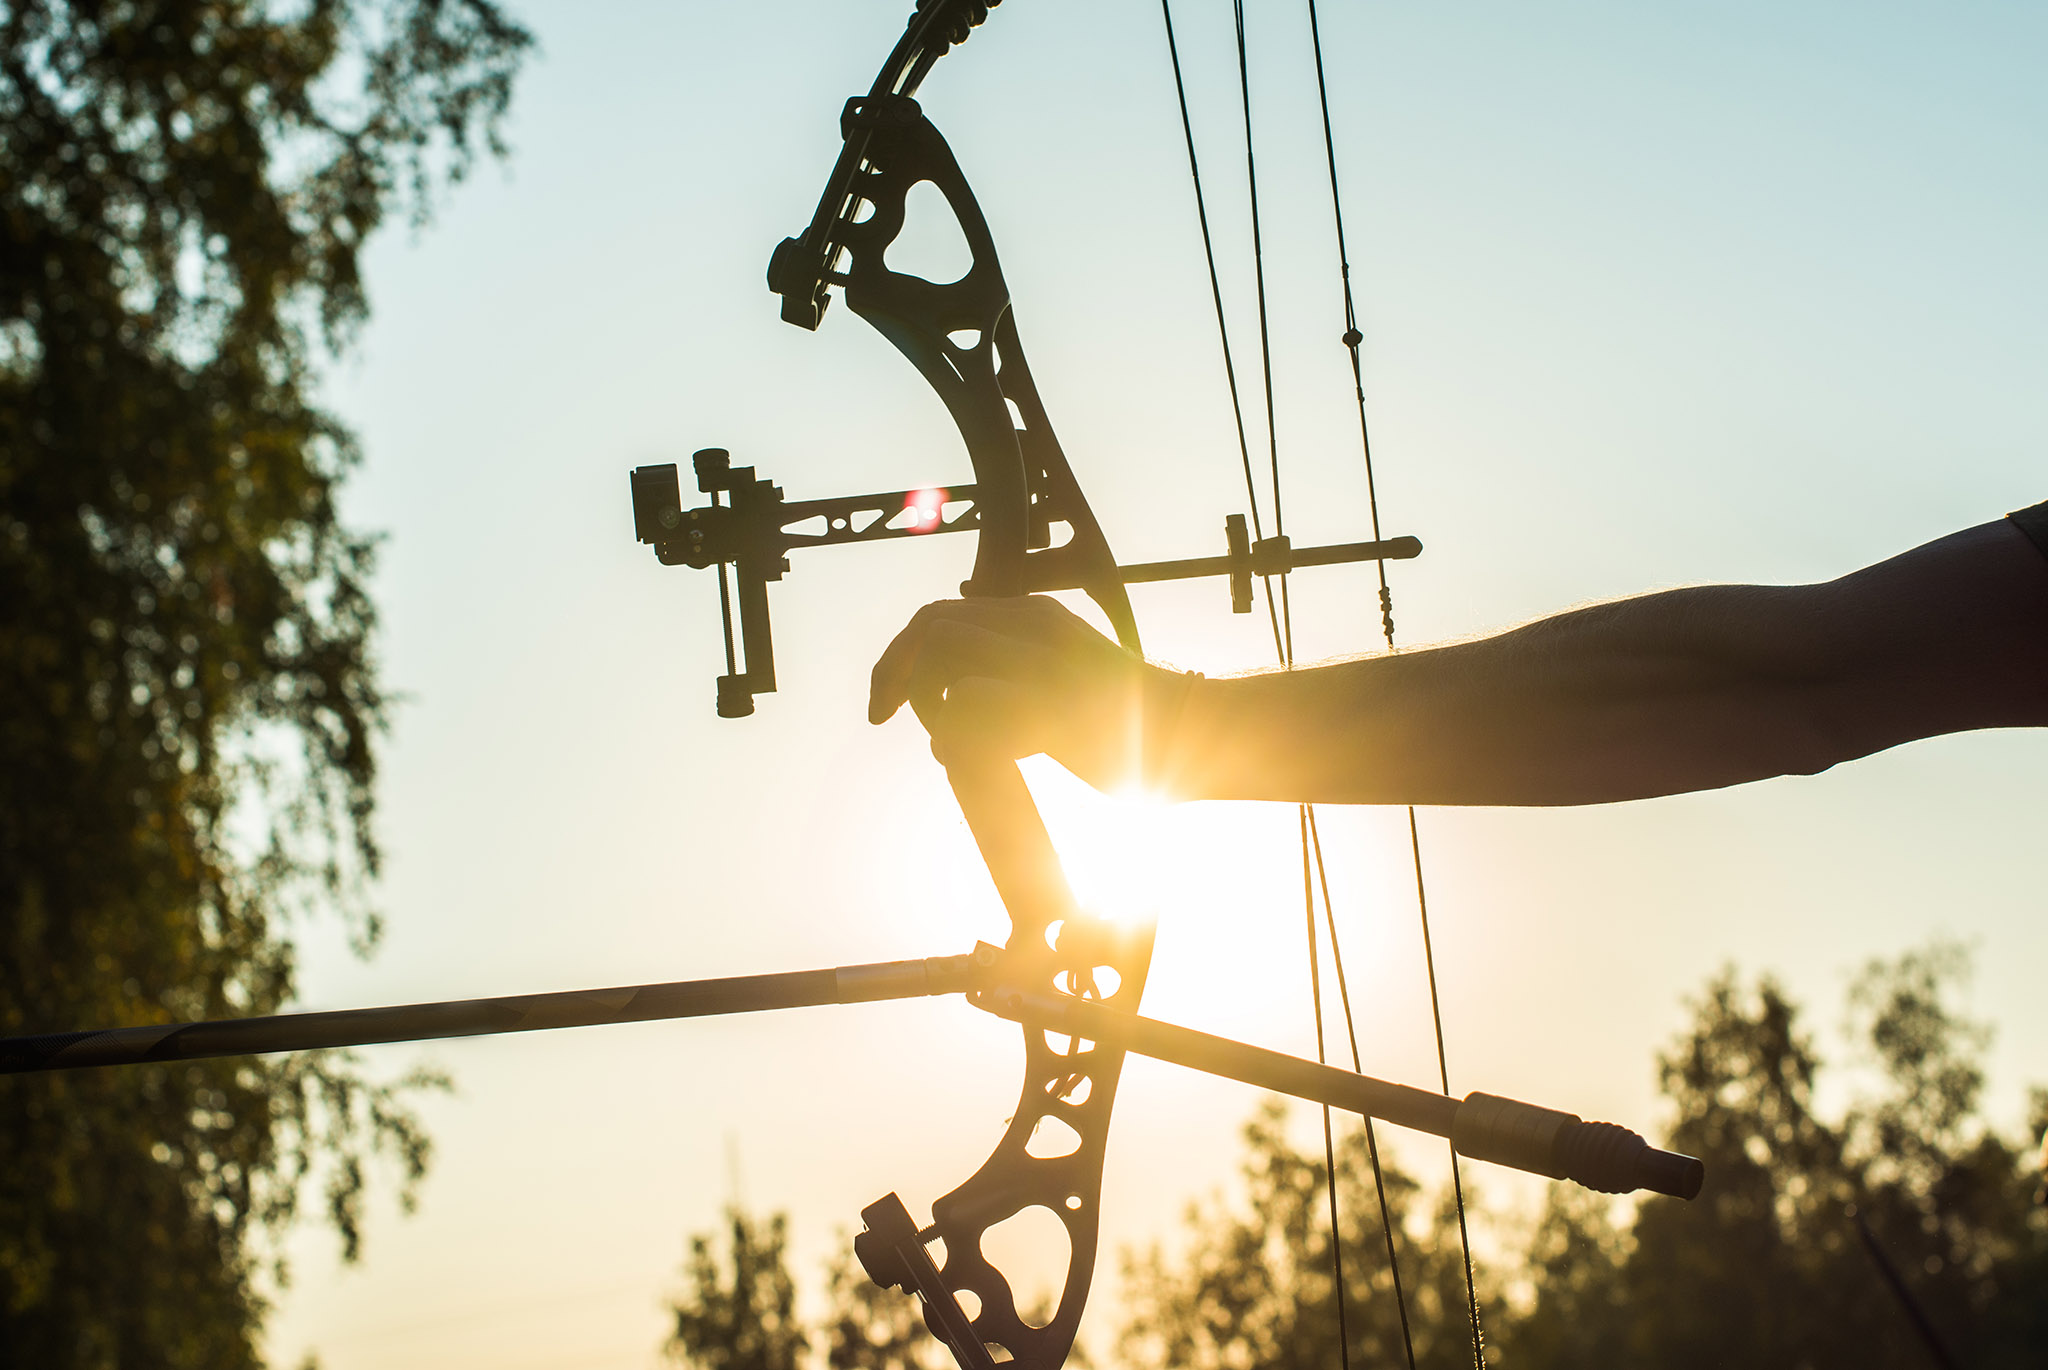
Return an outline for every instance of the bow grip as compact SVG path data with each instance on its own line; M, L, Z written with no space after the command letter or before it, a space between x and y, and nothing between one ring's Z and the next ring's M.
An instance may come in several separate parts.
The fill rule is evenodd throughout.
M994 1153L972 1177L932 1203L932 1227L918 1239L943 1243L945 1262L938 1272L940 1299L927 1299L927 1317L950 1318L948 1307L971 1294L975 1312L967 1319L976 1347L998 1347L1012 1370L1058 1370L1072 1346L1094 1271L1100 1234L1098 1211L1111 1110L1124 1053L1110 1043L1067 1040L1027 1028L1024 1033L1025 1075L1015 1111ZM1018 764L997 753L951 759L946 772L1009 917L1012 927L1002 959L1006 972L1033 993L1100 992L1100 1003L1136 1006L1150 956L1150 933L1118 936L1082 916ZM982 1240L989 1231L1028 1208L1052 1215L1067 1233L1066 1267L1050 1319L1042 1324L1022 1317L1011 1281L989 1259ZM1071 1139L1071 1150L1034 1154L1032 1141L1048 1121L1062 1125L1051 1134ZM1098 984L1096 976L1104 967L1114 974L1114 984Z
M1020 769L1013 759L992 757L956 759L947 764L947 774L963 814L1017 932L1041 934L1053 922L1070 917L1078 906ZM1045 950L1042 942L1032 948L1035 953Z

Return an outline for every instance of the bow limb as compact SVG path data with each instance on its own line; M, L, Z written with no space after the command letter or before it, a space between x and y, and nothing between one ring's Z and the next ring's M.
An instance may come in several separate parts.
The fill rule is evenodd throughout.
M943 1241L947 1259L939 1274L952 1295L969 1294L978 1311L971 1321L977 1342L1004 1348L1017 1366L1053 1370L1063 1363L1077 1332L1096 1262L1101 1186L1110 1119L1125 1052L1101 1043L1064 1040L1026 1026L1024 1078L1015 1112L993 1154L968 1180L932 1204L933 1224L924 1237ZM1014 761L956 761L947 772L967 820L1011 917L1012 930L1004 959L1006 988L1027 986L1058 994L1083 994L1134 1012L1152 951L1150 929L1122 936L1081 916L1034 803ZM989 1229L1035 1206L1058 1218L1068 1238L1067 1269L1049 1319L1038 1325L1021 1315L1009 1280L987 1260L981 1241Z
M837 168L819 212L833 206L833 218L780 245L770 263L769 284L784 300L784 315L822 316L826 285L842 285L848 306L897 347L936 391L962 435L974 470L981 531L973 574L962 590L969 595L1017 595L1044 588L1080 586L1098 603L1123 646L1139 651L1136 623L1114 558L1051 427L1029 371L991 233L963 173L936 128L908 96L889 94L852 99L841 119L847 147L861 149L855 168L843 174ZM971 266L957 281L938 283L888 268L885 252L903 231L909 190L926 181L940 190L971 252Z
M815 327L832 284L842 287L848 306L890 340L932 385L962 434L974 472L980 536L966 595L1015 595L1050 586L1080 585L1097 601L1126 647L1139 649L1135 621L1111 551L1075 480L1032 383L989 228L945 141L908 96L891 91L849 101L841 126L847 143L810 230L778 248L768 274L789 319ZM994 1153L965 1183L932 1203L933 1225L917 1232L892 1197L871 1209L858 1248L871 1275L881 1283L915 1289L925 1301L928 1323L966 1367L988 1365L992 1347L1021 1368L1056 1370L1072 1345L1096 1265L1101 1180L1111 1110L1123 1058L1121 1049L1024 1030L1025 1076L1017 1108ZM1150 957L1150 933L1120 936L1081 916L1035 803L1014 761L970 758L949 766L950 782L1012 922L1003 964L1010 987L1089 996L1134 1012ZM1035 1206L1055 1216L1067 1235L1068 1260L1057 1303L1045 1321L1024 1317L1008 1278L989 1261L981 1245L988 1230ZM924 181L941 191L973 255L961 279L940 284L889 269L884 254L903 229L908 191ZM934 1266L924 1248L942 1242L945 1263Z

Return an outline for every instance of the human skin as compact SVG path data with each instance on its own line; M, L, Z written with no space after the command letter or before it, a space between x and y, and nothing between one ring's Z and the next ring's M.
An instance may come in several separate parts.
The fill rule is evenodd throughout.
M880 724L908 701L930 732L935 756L1048 754L1100 789L1144 781L1178 798L1447 805L1574 805L1712 789L1786 774L1809 774L1919 738L1982 728L2048 726L2048 559L2008 520L1967 529L1824 583L1794 586L1703 585L1577 608L1478 640L1217 680L1183 676L1140 661L1047 597L942 601L919 611L874 667L869 718Z

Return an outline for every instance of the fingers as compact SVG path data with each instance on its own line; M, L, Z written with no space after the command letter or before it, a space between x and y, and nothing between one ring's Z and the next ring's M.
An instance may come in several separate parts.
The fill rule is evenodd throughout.
M868 716L871 723L885 722L907 701L923 716L944 694L953 681L969 675L1049 683L1058 670L1058 654L1081 639L1109 645L1056 601L1041 597L940 601L923 607L889 645L872 670Z
M868 717L871 724L880 724L892 716L908 698L909 675L921 644L927 617L936 606L928 605L914 616L909 624L894 637L872 669Z
M920 715L930 730L933 755L944 765L973 756L1016 759L1052 750L1052 726L1041 695L1010 681L978 676L955 680L941 707Z
M942 762L977 755L1014 759L1045 752L1093 783L1133 770L1133 740L1141 737L1143 662L1048 597L944 601L926 606L890 644L873 668L869 720L883 723L908 702L930 734L933 752Z
M871 723L879 724L888 720L909 698L913 673L935 621L962 605L964 601L939 601L925 606L916 613L908 625L895 636L873 668L868 716Z

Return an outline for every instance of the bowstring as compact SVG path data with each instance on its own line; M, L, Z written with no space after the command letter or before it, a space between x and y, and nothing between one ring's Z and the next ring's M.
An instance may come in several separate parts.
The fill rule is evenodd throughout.
M1169 0L1160 1L1175 83L1254 537L1264 539L1260 503L1199 166ZM1248 49L1242 0L1232 0L1246 149L1246 176L1251 219L1265 418L1276 537L1284 533L1272 364L1248 68ZM1316 920L1316 890L1320 888L1354 1070L1362 1068L1356 1026L1338 944L1325 864L1313 805L1299 805L1305 919L1318 1062L1328 1062ZM1341 1363L1348 1370L1350 1344L1332 1112L1326 1105L1321 1110L1331 1237L1332 1271ZM1368 1117L1365 1131L1407 1365L1415 1370L1416 1359L1375 1129ZM1294 668L1294 648L1288 579L1282 572L1277 596L1270 576L1262 575L1276 654L1284 670ZM1383 617L1388 599L1381 565ZM1378 526L1376 500L1373 513L1376 539ZM1317 42L1318 76L1322 73ZM1346 304L1351 307L1347 277Z
M1222 342L1221 351L1246 490L1254 542L1265 539L1241 397L1234 364L1211 231L1171 13L1169 0L1161 0L1165 31L1191 173L1199 223L1216 320ZM1284 637L1269 586L1266 602L1276 643Z
M1372 535L1376 541L1382 536L1366 402L1362 379L1362 333L1359 326L1345 230L1316 0L1306 0L1313 48L1319 106L1322 123L1346 329L1342 337L1352 373ZM1406 810L1418 919L1424 954L1441 1091L1450 1094L1441 1008L1428 917L1426 886L1416 807L1410 804ZM1484 1343L1459 1158L1454 1145L1447 1147L1459 1233L1475 1370L1486 1370ZM1389 652L1396 648L1392 595L1384 560L1376 565L1383 637ZM1333 957L1337 955L1336 928L1331 920L1330 933ZM1347 1025L1351 1020L1347 993L1345 1005ZM1326 887L1323 900L1327 914L1330 908ZM1321 843L1310 827L1319 854ZM1357 1047L1353 1037L1355 1069ZM1366 1131L1371 1141L1370 1119Z

